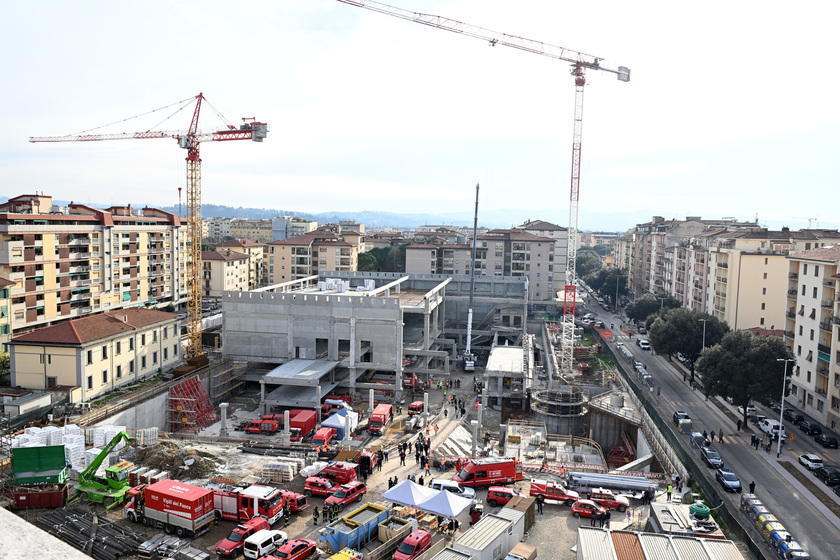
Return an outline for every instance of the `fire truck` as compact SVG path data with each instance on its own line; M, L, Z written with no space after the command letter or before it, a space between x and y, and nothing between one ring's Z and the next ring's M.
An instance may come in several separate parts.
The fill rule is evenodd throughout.
M273 524L279 520L283 513L285 498L280 490L272 487L261 485L252 485L246 488L239 487L228 484L221 484L212 488L213 492L214 507L222 519L237 521L246 521L256 517L262 517L268 520L269 524Z

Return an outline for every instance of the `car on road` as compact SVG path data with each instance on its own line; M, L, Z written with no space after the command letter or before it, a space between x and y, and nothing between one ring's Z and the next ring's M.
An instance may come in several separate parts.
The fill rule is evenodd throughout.
M617 495L612 492L612 490L600 488L594 488L590 493L589 500L595 502L603 507L618 510L620 513L626 511L629 507L629 499L623 495Z
M826 448L831 448L838 449L838 442L837 438L828 436L825 434L820 434L815 437L815 442Z
M836 466L823 466L814 470L814 476L822 481L826 486L833 486L840 485L840 469Z
M435 490L445 490L461 497L467 498L472 500L475 499L475 490L470 487L466 487L453 480L443 479L435 479L430 482L430 487Z
M308 477L305 482L304 493L308 498L313 495L325 497L330 496L335 490L335 485L328 479L320 477Z
M638 333L643 335L648 333L645 327L644 326L640 326L638 329Z
M814 470L823 466L823 460L818 455L809 453L805 453L800 455L798 460L800 464L801 464L810 470Z
M724 467L724 463L720 455L714 448L708 447L700 447L700 454L706 464L707 463L711 468L719 469Z
M818 435L822 433L822 429L816 422L807 420L802 420L799 424L799 428L803 431L808 435Z
M584 517L591 518L598 515L600 513L606 513L606 509L590 500L582 499L577 501L572 505L571 510L574 517Z
M716 478L726 491L739 492L741 491L741 485L740 481L733 471L727 468L719 468L716 473Z
M643 350L647 351L651 349L651 348L650 344L648 340L637 340L638 346Z
M746 409L746 413L748 417L757 413L756 407L752 405L748 405ZM744 414L744 409L743 405L742 405L738 407L738 412L741 416L742 415Z
M690 417L687 412L679 410L674 412L673 417L673 422L678 425L680 420L686 419L690 419Z
M312 539L308 538L297 538L289 541L276 550L273 555L266 557L266 560L272 559L293 560L303 560L316 552L317 548L316 542Z
M615 343L616 348L622 348L626 345L623 342L619 341Z

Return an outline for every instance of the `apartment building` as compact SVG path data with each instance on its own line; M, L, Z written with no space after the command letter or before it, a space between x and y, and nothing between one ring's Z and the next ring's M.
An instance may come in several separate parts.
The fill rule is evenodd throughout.
M554 255L553 257L554 269L564 274L567 265L568 253L568 229L546 221L540 220L529 220L517 228L529 233L541 237L547 237L554 240ZM565 282L565 277L563 277L556 286L562 286ZM581 242L579 238L577 248L581 247Z
M245 254L249 256L248 277L248 289L252 290L265 285L267 281L267 273L264 255L266 251L266 244L257 242L249 239L237 239L222 242L216 245L217 250L229 249L232 251Z
M411 241L404 233L390 232L375 232L365 234L365 247L367 251L379 248L397 246L410 243Z
M276 284L316 275L321 271L353 272L358 269L359 244L363 238L358 232L353 231L338 233L338 227L323 226L316 231L292 238L268 243L268 268L269 284Z
M11 303L11 289L16 283L0 277L0 351L4 352L8 352L8 344L11 338L12 330Z
M267 243L272 241L273 231L272 219L249 220L245 219L233 219L230 224L229 236L238 239L251 239L258 242Z
M223 291L248 291L250 267L249 262L250 258L248 254L238 252L227 249L216 251L202 251L202 293L204 297L215 298L221 298Z
M277 241L300 236L315 230L318 226L317 222L297 217L285 216L272 218L272 239L269 241Z
M162 210L150 208L135 209L130 206L118 206L102 209L71 203L66 208L53 205L51 195L36 194L16 196L0 206L0 276L15 283L11 288L12 331L16 334L42 326L100 311L109 311L131 306L179 304L186 301L186 255L187 233L178 216Z
M223 241L230 236L230 228L233 218L217 217L207 218L202 220L203 228L203 238L211 243Z
M840 337L840 291L837 283L840 278L840 244L793 253L788 256L788 282L786 319L784 335L796 359L796 364L792 366L792 380L789 399L798 408L822 424L834 429L840 428Z
M178 331L178 316L172 313L138 307L111 312L100 313L42 328L14 337L10 343L11 386L42 390L57 386L80 387L83 401L102 395L119 387L175 366L181 361L180 337Z
M472 245L463 243L453 244L416 243L406 246L406 273L419 274L469 275L472 251Z

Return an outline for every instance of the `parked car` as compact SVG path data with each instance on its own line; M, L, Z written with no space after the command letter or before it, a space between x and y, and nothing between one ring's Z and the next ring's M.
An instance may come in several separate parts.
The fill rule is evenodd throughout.
M799 428L803 431L808 435L818 435L822 433L822 429L816 422L808 420L802 420L799 424Z
M746 413L748 417L752 415L755 415L757 412L756 408L752 405L748 405L746 408ZM743 405L742 405L738 407L738 412L741 416L742 415L744 414L744 409Z
M236 556L243 549L246 539L250 537L258 531L271 529L267 519L260 517L255 518L236 526L230 534L216 545L216 553L220 556Z
M412 560L430 548L431 544L431 534L427 531L419 529L409 534L398 547L393 556L393 560Z
M594 488L590 493L589 500L594 502L604 507L614 509L624 513L629 507L629 499L623 495L615 495L612 490L600 488Z
M719 469L724 467L724 463L721 457L717 451L713 448L709 447L700 447L700 454L704 461L706 463L711 467Z
M594 502L584 499L575 502L571 508L573 516L578 518L581 517L585 517L590 518L596 516L600 513L606 513L605 509Z
M519 495L511 488L500 486L493 486L488 489L487 502L490 506L494 507L507 504L510 500Z
M806 453L800 455L798 460L800 464L801 464L810 470L814 470L823 466L823 462L821 458L814 454Z
M716 473L716 478L721 484L726 491L739 492L741 491L741 483L733 471L727 468L719 468Z
M360 502L365 494L367 489L366 485L362 482L358 481L352 481L337 488L332 495L325 500L325 505L338 505L339 511L343 511L345 505L355 502Z
M797 425L804 419L803 415L799 414L794 411L790 410L784 410L783 415L784 419L789 421L793 425Z
M690 419L690 416L684 411L679 410L673 413L673 422L678 425L680 420L686 419Z
M826 486L833 486L840 485L840 469L836 466L823 466L814 470L815 477L821 480Z
M837 438L828 436L825 434L820 434L815 437L815 442L826 448L831 448L838 449L838 442Z
M335 485L328 479L320 477L308 477L305 482L304 493L307 497L313 495L325 497L329 496L335 491Z
M273 558L285 560L301 560L307 558L315 552L317 548L316 542L308 538L298 538L287 542L275 551L274 555L267 557L267 560Z
M430 482L430 487L435 490L445 490L462 497L470 499L475 499L475 490L472 488L463 486L453 480L439 479L435 479Z

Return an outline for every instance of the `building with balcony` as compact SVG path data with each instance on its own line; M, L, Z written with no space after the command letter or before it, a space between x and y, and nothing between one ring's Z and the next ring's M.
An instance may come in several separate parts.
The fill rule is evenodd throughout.
M283 216L272 219L272 237L270 241L278 241L300 236L313 231L318 227L317 222L308 220L303 218L288 216Z
M232 251L245 254L249 256L248 277L248 289L251 290L266 285L267 281L267 268L265 262L264 255L266 252L266 244L257 242L249 239L235 239L222 242L216 245L217 250L229 249Z
M789 400L798 408L822 424L834 429L840 427L840 330L840 292L837 287L840 276L840 244L791 254L787 257L788 267L788 281L786 317L784 335L796 359L793 371Z
M173 313L137 307L111 312L99 313L42 328L14 337L10 343L11 386L42 390L57 386L81 387L82 401L87 401L124 385L173 367L181 361L180 337L178 331L178 316Z
M211 243L221 242L230 236L230 228L233 218L217 217L212 218L206 218L202 220L202 228L203 238L207 241Z
M51 196L38 194L14 197L0 206L0 276L15 283L10 289L12 326L14 334L100 311L111 311L130 306L180 304L186 301L186 275L187 233L178 216L165 211L151 208L135 209L130 206L118 206L102 209L71 203L66 208L53 205Z
M325 225L314 232L284 240L268 243L268 284L282 283L312 276L324 271L347 272L355 272L358 266L359 242L363 237L357 232L353 231L338 233Z
M11 338L12 330L11 305L11 289L16 283L0 277L0 351L4 352L8 352L8 344Z
M250 258L248 254L238 252L227 249L216 251L202 251L202 267L201 290L204 297L211 298L221 298L223 291L245 291L249 289Z

